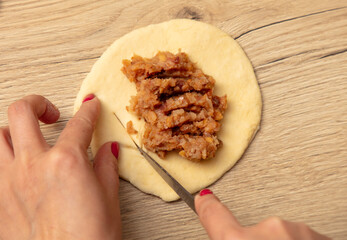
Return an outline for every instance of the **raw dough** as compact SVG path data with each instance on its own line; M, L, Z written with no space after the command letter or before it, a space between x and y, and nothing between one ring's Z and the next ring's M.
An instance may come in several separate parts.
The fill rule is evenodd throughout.
M208 24L186 19L178 19L152 25L132 31L114 42L94 65L91 71L83 82L75 102L74 111L78 110L84 96L93 92L102 102L101 113L93 137L91 147L94 155L102 144L108 141L117 141L121 144L119 160L119 173L122 178L130 182L144 192L156 195L167 201L172 201L179 198L176 194L153 169L135 148L126 131L120 124L114 115L115 112L120 119L125 124L129 121L133 122L134 127L138 132L134 139L141 144L140 137L143 132L144 122L126 111L125 107L129 102L130 97L136 94L135 84L131 83L121 71L123 59L130 59L135 54L144 57L151 58L159 51L169 51L176 54L179 49L188 54L190 58L204 73L212 76L216 81L214 93L220 96L227 94L228 100L228 108L222 121L222 130L217 134L224 143L215 158L196 163L187 160L174 153L168 154L164 161L155 154L150 154L174 177L189 191L193 193L212 184L231 168L242 155L258 129L260 121L262 104L260 90L251 64L241 48L228 34Z

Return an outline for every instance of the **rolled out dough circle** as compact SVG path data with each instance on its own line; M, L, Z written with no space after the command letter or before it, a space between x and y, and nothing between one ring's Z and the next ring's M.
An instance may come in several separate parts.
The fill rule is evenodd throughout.
M139 130L139 135L143 132L144 122L125 110L125 106L129 104L130 97L136 94L135 84L130 82L121 71L122 59L130 59L135 54L144 57L151 58L159 51L169 51L176 54L180 49L188 54L190 58L204 73L212 76L216 81L214 93L219 96L227 94L228 108L222 121L222 127L218 135L223 142L223 146L218 150L215 158L198 163L192 162L181 157L176 153L168 154L164 160L160 159L156 154L150 154L189 191L193 193L213 183L232 167L242 155L259 127L262 106L260 90L251 63L239 45L229 35L215 27L205 23L184 19L177 19L157 24L151 25L132 31L114 42L101 56L83 82L75 102L74 111L78 110L84 96L93 92L101 102L101 113L93 137L91 147L94 156L102 144L108 141L116 141L120 142L119 171L120 176L144 192L156 195L166 201L172 201L179 198L176 194L159 176L135 148L129 137L114 115L115 112L123 123L133 121L135 129ZM141 139L136 136L137 142Z

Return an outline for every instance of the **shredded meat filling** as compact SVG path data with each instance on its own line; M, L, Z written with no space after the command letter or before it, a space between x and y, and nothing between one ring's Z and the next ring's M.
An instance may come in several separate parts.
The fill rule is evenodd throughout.
M191 61L186 53L180 52L175 55L169 52L159 52L152 58L143 58L137 55L133 56L131 60L123 60L123 66L122 70L129 80L136 84L137 94L131 98L129 107L127 105L127 110L134 113L145 120L145 131L143 137L143 142L146 148L156 153L163 159L166 153L174 150L178 151L181 156L193 161L198 161L214 157L218 148L222 145L221 140L216 136L221 127L220 121L227 107L227 96L220 97L213 95L213 91L215 80L210 76L206 75Z
M134 128L133 126L133 122L132 121L128 121L130 122L127 122L127 126L126 127L128 134L137 134L137 132Z

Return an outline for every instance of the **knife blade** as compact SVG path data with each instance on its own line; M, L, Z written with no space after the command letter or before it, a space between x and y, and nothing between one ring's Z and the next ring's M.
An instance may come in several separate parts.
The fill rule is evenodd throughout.
M141 154L154 169L163 179L177 194L184 201L185 201L188 206L196 213L196 211L194 203L194 196L187 191L177 180L173 177L156 161L146 152L136 143L132 137L128 134L131 139L138 150ZM125 130L126 132L126 129L124 125L115 113L114 114L115 116Z

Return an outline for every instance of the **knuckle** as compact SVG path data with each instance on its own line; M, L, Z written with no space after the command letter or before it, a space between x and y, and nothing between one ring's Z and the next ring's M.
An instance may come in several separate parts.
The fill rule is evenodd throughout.
M32 108L29 102L24 99L19 99L21 100L16 101L9 106L8 109L8 113L11 114L16 114L22 112L24 112L28 110L31 110Z
M278 217L274 216L275 217L271 217L266 220L266 223L271 226L277 227L281 227L283 224L283 220Z
M288 234L288 230L286 224L286 222L280 218L275 216L276 217L271 217L266 220L265 219L265 224L270 231L275 232L282 235L282 236L286 236L289 237Z
M71 149L67 148L57 148L52 150L52 154L51 161L53 165L53 168L62 170L66 171L70 171L74 169L79 165L80 161L79 162L80 157L79 156L76 152Z

